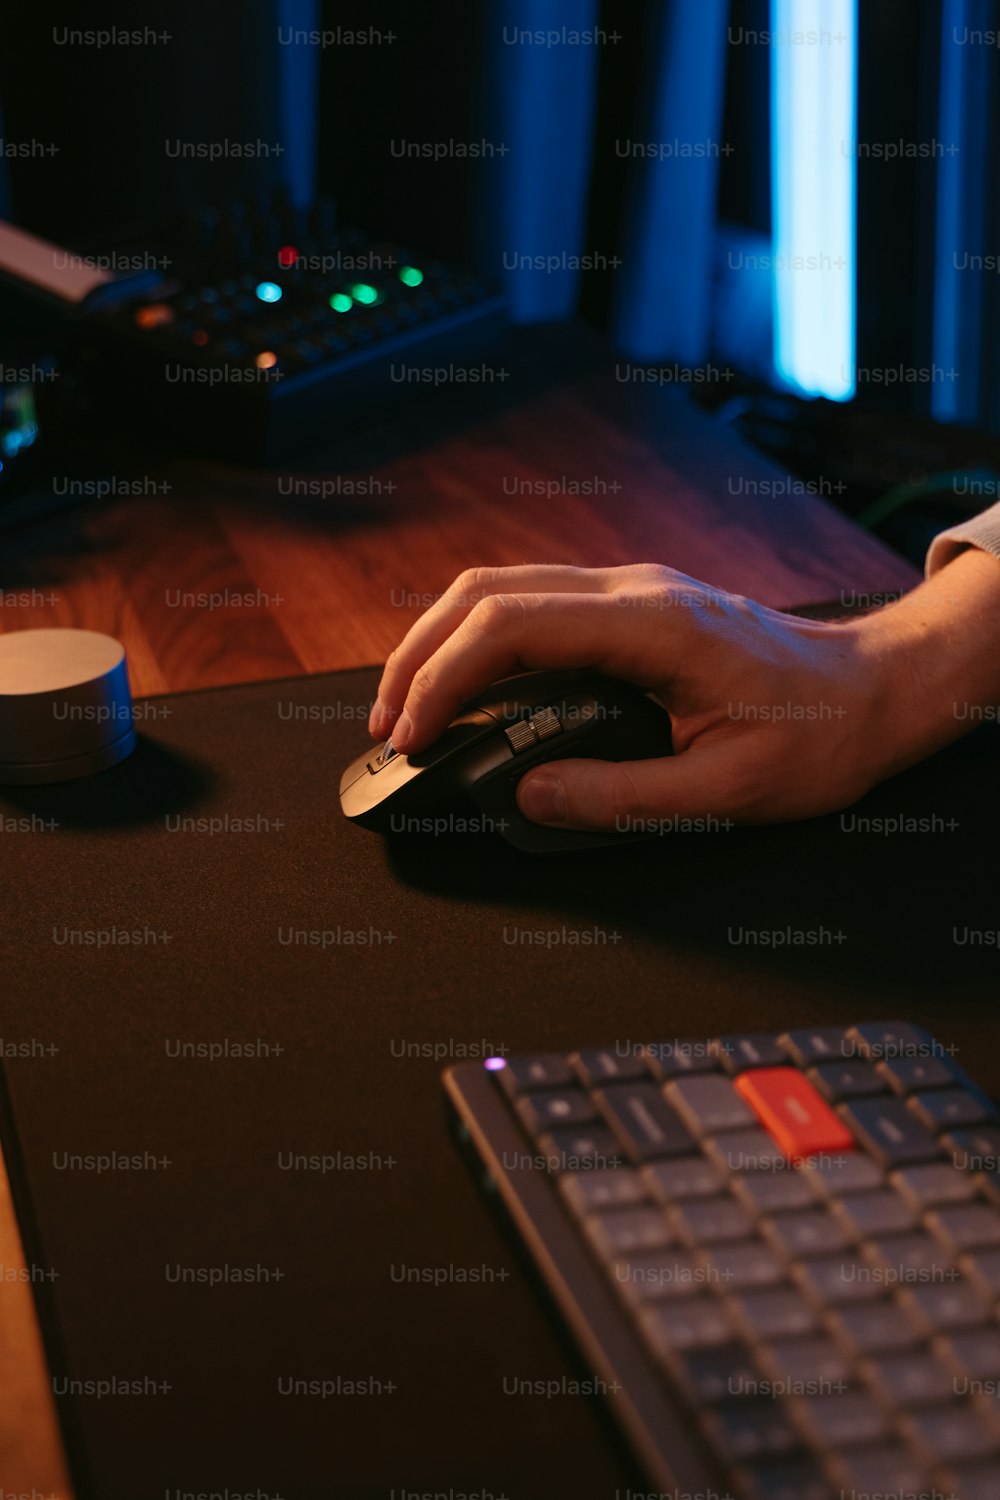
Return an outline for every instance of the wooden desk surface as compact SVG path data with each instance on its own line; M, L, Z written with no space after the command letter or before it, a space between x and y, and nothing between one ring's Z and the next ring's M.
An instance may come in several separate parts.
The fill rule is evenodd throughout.
M308 488L289 494L293 478L176 460L145 474L133 463L112 478L154 491L88 503L21 528L0 539L0 631L59 625L107 631L126 645L134 693L146 695L380 663L423 608L466 566L544 560L597 566L652 559L780 608L836 600L844 589L875 594L907 589L919 579L910 566L739 441L727 427L695 407L678 391L629 386L608 373L565 378L471 423L420 441L426 411L418 405L392 426L405 451L392 452L382 437L349 446L337 467L296 477ZM70 1496L29 1282L5 1284L0 1346L0 1387L7 1397L0 1432L0 1475L7 1492L34 1491L58 1500ZM7 1268L25 1264L5 1174L0 1164L0 1257Z
M813 493L781 493L787 476L677 392L636 390L606 377L587 377L543 392L426 446L382 461L295 476L321 493L289 495L293 478L176 461L139 481L172 486L169 491L88 503L5 537L6 568L0 587L26 594L28 602L0 610L0 631L61 624L109 632L125 643L134 693L146 695L380 663L420 612L465 566L540 561L602 566L651 559L780 608L836 600L843 589L877 594L911 587L918 579L911 567ZM115 479L136 479L132 468ZM597 493L571 492L587 484Z

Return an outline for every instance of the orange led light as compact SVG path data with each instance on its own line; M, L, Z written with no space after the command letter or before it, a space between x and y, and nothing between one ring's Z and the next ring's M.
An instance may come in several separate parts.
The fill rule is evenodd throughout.
M134 315L134 320L139 327L145 329L151 329L174 321L175 315L174 310L167 304L160 303L147 305L138 309Z
M273 351L263 351L256 356L255 363L258 369L269 369L276 365L278 357Z

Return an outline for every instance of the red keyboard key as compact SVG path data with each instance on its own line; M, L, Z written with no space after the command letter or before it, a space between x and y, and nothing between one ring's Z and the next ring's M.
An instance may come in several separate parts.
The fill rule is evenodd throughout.
M826 1152L841 1152L854 1149L854 1139L849 1129L824 1100L809 1080L801 1072L786 1067L745 1071L734 1080L735 1089L755 1113L764 1127L789 1158L809 1157Z

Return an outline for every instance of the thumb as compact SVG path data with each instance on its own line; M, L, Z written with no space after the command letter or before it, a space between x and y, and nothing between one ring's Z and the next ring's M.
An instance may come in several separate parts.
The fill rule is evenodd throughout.
M585 831L611 831L625 833L669 832L669 819L713 816L726 819L735 811L734 778L727 746L702 750L686 751L680 755L639 761L613 762L589 759L574 759L552 762L525 775L518 784L515 798L524 817L536 823Z

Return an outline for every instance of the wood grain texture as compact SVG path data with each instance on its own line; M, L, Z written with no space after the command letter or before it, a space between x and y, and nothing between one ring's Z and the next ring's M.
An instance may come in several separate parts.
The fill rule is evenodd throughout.
M654 560L781 608L836 599L844 589L879 593L911 587L919 579L910 566L813 494L780 492L787 476L676 392L635 390L604 375L561 384L425 446L377 462L290 476L174 461L156 472L170 492L83 506L9 537L1 586L28 599L0 611L0 630L66 624L111 632L125 642L134 693L144 695L368 665L382 661L419 613L466 566L557 560L587 566ZM320 493L288 494L294 482ZM570 493L583 483L598 493Z

